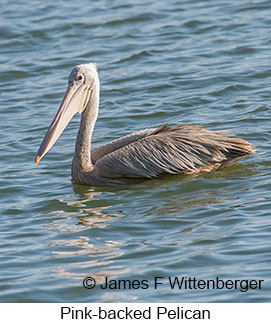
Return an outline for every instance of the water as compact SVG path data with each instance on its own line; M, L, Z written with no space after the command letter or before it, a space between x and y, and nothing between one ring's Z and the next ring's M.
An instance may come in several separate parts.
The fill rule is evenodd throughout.
M173 302L270 302L270 186L271 180L270 139L270 2L266 0L186 1L139 0L130 2L105 0L95 1L39 1L0 1L0 59L1 63L0 86L1 125L0 130L0 160L1 164L0 209L1 213L0 298L1 302ZM97 188L71 185L70 170L79 118L75 117L55 146L36 167L34 163L35 154L64 94L69 73L73 66L91 61L98 63L101 86L100 116L95 128L93 142L95 146L137 130L166 123L173 124L184 123L201 124L211 130L231 130L235 135L251 142L263 153L247 158L239 164L219 172L195 176L178 176L120 188ZM263 288L243 292L239 290L169 289L166 278L175 276L202 279L264 279ZM105 277L112 279L148 280L150 286L146 289L100 289ZM98 286L89 290L82 287L83 279L88 276L95 278ZM164 277L163 284L155 291L153 284L154 276Z

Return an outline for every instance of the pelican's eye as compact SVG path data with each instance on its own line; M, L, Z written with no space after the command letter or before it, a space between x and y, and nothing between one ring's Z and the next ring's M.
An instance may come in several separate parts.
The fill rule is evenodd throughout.
M77 81L82 82L84 81L84 75L83 74L79 74L77 78Z

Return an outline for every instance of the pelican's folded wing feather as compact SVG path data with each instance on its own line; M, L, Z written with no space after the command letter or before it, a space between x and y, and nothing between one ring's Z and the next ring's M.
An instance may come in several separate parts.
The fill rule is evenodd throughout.
M104 156L109 154L121 148L139 140L147 136L153 135L163 131L163 129L167 127L168 126L164 125L158 128L147 129L135 132L118 139L109 142L96 148L91 151L91 157L92 163L94 166L96 162Z
M166 174L192 173L196 173L200 171L210 171L228 166L240 159L246 156L254 153L254 148L244 140L233 138L223 131L210 131L205 129L200 126L187 125L172 126L162 126L152 133L121 147L105 155L96 161L95 169L101 176L111 178L129 177L140 178L146 178L159 177Z

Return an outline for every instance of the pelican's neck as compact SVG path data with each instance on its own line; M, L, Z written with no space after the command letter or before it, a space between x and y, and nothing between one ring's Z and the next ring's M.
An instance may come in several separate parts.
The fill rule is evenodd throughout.
M75 153L73 161L73 164L80 168L82 170L86 171L92 169L93 166L91 160L91 140L94 127L98 115L99 99L99 86L97 86L91 91L93 91L88 105L82 114L80 126L78 133L77 138L75 149Z

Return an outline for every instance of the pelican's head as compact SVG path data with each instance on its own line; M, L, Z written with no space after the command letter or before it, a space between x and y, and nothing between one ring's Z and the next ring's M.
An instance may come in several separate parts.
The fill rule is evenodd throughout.
M89 105L94 92L96 93L99 92L99 81L96 64L93 63L77 65L71 72L69 77L68 86L64 97L57 113L44 138L41 144L34 163L38 164L39 160L47 153L57 140L67 125L75 114L79 114L83 112Z

